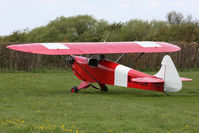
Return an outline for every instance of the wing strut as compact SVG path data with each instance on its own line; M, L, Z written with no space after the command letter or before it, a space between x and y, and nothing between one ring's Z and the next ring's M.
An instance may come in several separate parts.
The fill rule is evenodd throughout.
M64 63L65 61L67 65L74 71L79 75L77 76L80 76L82 80L86 81L85 80L73 67L72 69L72 67L67 60L64 59L63 56L59 56L64 60ZM71 56L70 55L70 57L71 57Z
M140 58L145 54L143 53L140 54L132 61L133 62L128 65L131 66Z
M127 53L122 53L124 54L121 54L117 60L114 62L116 63Z
M98 83L100 83L97 79L92 76L86 69L75 60L75 58L73 58L70 54L69 57L71 57L83 70L93 79ZM73 68L73 70L74 70L74 69Z

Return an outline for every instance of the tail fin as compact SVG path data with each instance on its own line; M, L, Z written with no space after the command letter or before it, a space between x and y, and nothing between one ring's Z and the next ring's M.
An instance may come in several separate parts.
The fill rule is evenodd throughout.
M161 68L158 73L153 76L155 76L164 80L164 91L167 92L176 92L181 90L182 86L182 82L180 77L172 60L170 56L169 55L165 55L161 63L162 64Z

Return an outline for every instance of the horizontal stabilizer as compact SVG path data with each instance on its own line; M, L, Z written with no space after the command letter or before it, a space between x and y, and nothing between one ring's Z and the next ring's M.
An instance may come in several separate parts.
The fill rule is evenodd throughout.
M142 78L135 78L130 81L137 82L153 83L162 83L165 81L159 78L148 77L144 77Z
M139 82L152 83L165 83L163 82L165 81L160 78L148 77L144 77L142 78L135 78L130 80L133 82ZM192 81L192 79L186 78L180 77L182 78L180 78L182 82L191 81Z
M152 83L165 83L163 82L165 81L160 78L148 77L144 77L142 78L135 78L130 80L133 82L139 82ZM192 81L192 79L186 78L180 77L182 78L180 78L182 82L191 81Z
M185 82L188 81L192 81L192 79L181 77L181 79L180 77L181 81Z

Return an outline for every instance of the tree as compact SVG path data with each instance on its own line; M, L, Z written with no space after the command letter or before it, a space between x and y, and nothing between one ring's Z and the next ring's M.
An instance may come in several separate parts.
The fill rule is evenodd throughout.
M166 17L169 24L174 24L178 25L182 23L184 18L183 14L182 13L178 13L174 11L170 12L169 12Z
M19 31L14 31L11 35L6 37L7 40L11 42L25 42L27 34L26 30L22 31L17 30Z
M129 21L124 25L122 29L122 33L124 37L124 40L127 41L141 41L145 40L145 38L148 34L151 29L150 25L148 21L138 20L131 20Z

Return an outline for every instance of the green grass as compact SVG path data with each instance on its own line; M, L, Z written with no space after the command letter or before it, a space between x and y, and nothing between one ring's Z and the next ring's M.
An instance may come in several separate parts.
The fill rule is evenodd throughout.
M181 72L180 75L184 77L193 78L192 82L183 83L183 89L177 93L170 93L170 97L162 93L136 89L109 86L109 92L107 93L91 88L83 90L76 94L70 94L70 88L75 85L77 86L80 82L71 72L59 71L57 72L35 73L26 72L4 73L0 73L0 132L3 133L14 132L18 133L25 132L55 132L88 133L146 133L195 133L199 132L199 71L187 72Z

